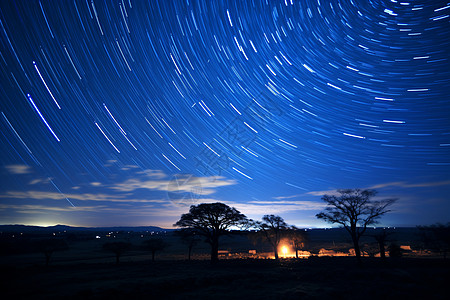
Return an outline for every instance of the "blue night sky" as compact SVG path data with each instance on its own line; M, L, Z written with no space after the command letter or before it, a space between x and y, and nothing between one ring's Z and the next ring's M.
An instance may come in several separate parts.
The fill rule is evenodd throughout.
M399 198L392 212L383 217L381 226L411 226L449 221L450 203L450 3L443 1L413 1L409 2L364 0L320 1L139 1L135 0L15 1L0 1L0 223L44 225L63 224L78 226L121 226L154 225L170 228L191 204L221 201L258 220L265 214L280 214L288 223L303 227L330 226L314 217L324 206L321 195L334 193L337 188L374 188L379 192L377 198Z

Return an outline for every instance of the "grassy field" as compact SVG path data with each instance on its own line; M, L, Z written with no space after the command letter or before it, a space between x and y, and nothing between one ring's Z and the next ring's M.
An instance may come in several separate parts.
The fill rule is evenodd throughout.
M448 282L450 282L450 262L440 259L406 258L396 260L364 259L363 265L357 265L353 257L322 257L305 260L283 259L278 262L274 260L224 260L212 266L208 260L182 261L144 261L124 262L117 265L113 263L82 263L44 266L40 265L17 267L5 264L1 266L1 274L6 277L2 280L2 299L236 299L429 299L448 299Z
M253 249L257 250L258 257L271 256L270 249L267 244L253 240L245 233L237 233L221 238L220 249L236 254L222 257L220 262L212 266L209 260L209 246L201 241L193 248L193 261L187 261L187 246L173 233L159 233L157 237L162 238L170 246L156 254L156 261L152 262L150 253L141 247L144 240L155 237L148 233L129 232L103 233L100 239L95 234L79 232L76 237L63 233L40 235L3 234L4 240L22 251L3 252L0 256L1 299L180 299L396 299L447 299L450 279L450 262L438 256L424 258L407 255L398 259L385 259L364 257L362 265L357 265L355 257L311 257L307 259L282 259L278 261L270 259L232 259ZM344 252L353 246L343 230L314 230L308 233L307 250L317 254L321 248ZM67 240L68 250L54 252L46 268L44 254L27 247L35 239L49 235ZM121 256L120 263L115 265L115 255L102 249L103 243L113 241L127 241L133 246ZM395 241L400 245L417 245L417 236L412 229L396 231ZM361 244L372 242L370 237L366 237Z

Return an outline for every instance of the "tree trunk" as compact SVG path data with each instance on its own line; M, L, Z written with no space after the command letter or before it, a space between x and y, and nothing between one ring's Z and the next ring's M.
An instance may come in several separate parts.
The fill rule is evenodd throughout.
M298 248L296 248L296 259L298 259L299 258L298 253Z
M385 247L384 243L379 243L380 255L380 257L384 259L386 258L385 251Z
M276 246L273 247L274 252L275 260L278 260L279 259L278 250Z
M219 249L218 237L213 237L213 239L211 245L211 262L214 263L218 261L218 247Z
M188 261L192 260L191 259L192 246L189 246L188 251Z
M361 262L361 253L359 245L359 242L356 236L354 235L352 235L353 244L354 244L355 255L357 259L358 262Z

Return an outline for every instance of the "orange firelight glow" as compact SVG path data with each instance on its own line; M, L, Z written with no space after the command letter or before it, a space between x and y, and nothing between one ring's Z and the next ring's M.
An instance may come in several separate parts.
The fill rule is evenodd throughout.
M287 247L285 246L283 246L282 249L281 249L284 256L285 258L288 251Z

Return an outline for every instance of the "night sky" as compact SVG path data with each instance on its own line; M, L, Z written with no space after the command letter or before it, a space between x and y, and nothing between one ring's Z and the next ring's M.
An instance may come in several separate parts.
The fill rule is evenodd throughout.
M341 188L374 188L379 192L377 198L399 198L392 211L382 219L382 226L411 226L449 221L450 203L450 3L443 1L311 1L138 1L134 0L18 1L0 1L0 224L13 224L95 226L152 225L170 228L192 204L219 201L235 207L251 218L259 219L265 214L280 214L288 223L303 227L331 226L314 217L324 206L321 196Z

